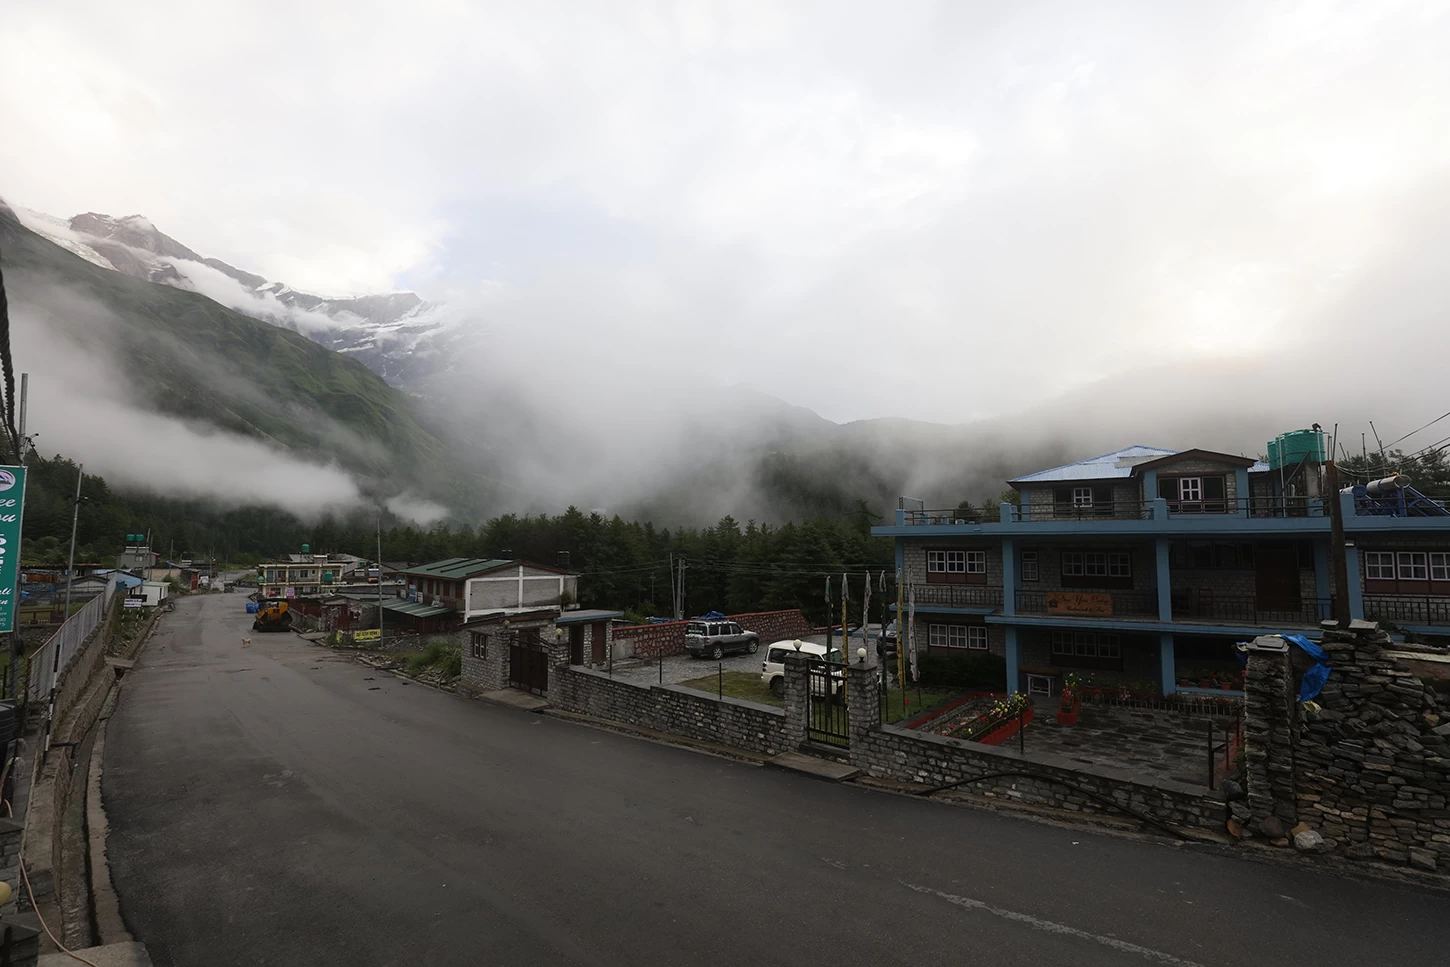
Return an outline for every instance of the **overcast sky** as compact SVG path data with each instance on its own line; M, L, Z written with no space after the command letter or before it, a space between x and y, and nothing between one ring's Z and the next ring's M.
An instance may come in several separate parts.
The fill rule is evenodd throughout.
M8 0L0 33L0 196L48 213L142 213L187 246L295 286L325 293L402 288L476 307L481 325L529 325L549 346L586 345L602 364L700 369L702 386L741 381L837 420L894 415L953 422L1000 414L1129 370L1328 346L1352 358L1367 326L1414 325L1403 382L1434 395L1449 345L1441 285L1359 319L1348 312L1407 247L1444 251L1450 144L1450 17L1444 3L845 3L489 3L460 0L224 2Z

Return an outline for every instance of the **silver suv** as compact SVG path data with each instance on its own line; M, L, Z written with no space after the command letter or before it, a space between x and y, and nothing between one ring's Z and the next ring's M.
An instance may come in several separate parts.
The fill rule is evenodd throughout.
M686 631L685 648L694 657L708 656L717 660L723 657L726 653L741 652L755 653L759 646L758 634L744 630L737 623L726 621L702 621L690 621Z

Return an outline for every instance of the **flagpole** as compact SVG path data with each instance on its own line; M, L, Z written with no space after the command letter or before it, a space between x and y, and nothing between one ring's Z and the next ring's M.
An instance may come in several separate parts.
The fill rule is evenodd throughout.
M842 641L842 694L844 703L847 697L846 683L849 661L848 653L849 647L848 624L848 575L843 572L842 587L842 617L841 621Z
M904 590L902 570L898 568L896 573L897 595L896 622L898 626L898 640L897 644L898 658L898 684L901 689L903 698L903 715L905 715L907 702L905 672L905 659L906 631L904 607Z

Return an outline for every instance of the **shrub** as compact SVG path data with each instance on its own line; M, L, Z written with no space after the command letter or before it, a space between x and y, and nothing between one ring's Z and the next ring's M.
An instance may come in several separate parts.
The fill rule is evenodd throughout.
M461 673L461 647L452 643L445 639L433 639L425 650L408 658L407 662L409 673L416 675L426 670L432 669L450 677L458 677Z
M917 660L922 686L957 688L975 688L1000 692L1006 690L1006 665L1004 657L989 653L945 656L935 655L920 655Z

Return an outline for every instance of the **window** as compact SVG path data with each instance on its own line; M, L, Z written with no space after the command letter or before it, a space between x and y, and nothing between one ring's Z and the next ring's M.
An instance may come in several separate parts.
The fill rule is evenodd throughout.
M941 549L927 551L927 583L986 584L986 552L982 550L956 550Z
M1222 476L1199 476L1165 477L1159 476L1158 495L1168 501L1171 511L1179 513L1225 513L1228 509L1226 498L1226 478Z
M1121 669L1121 640L1118 634L1086 631L1054 631L1052 635L1051 653L1054 664L1094 668Z
M471 649L472 657L476 659L486 659L487 655L488 635L476 632L471 634Z
M1398 560L1398 579L1404 581L1421 581L1428 580L1427 555L1423 552L1399 552L1397 556Z
M1057 487L1053 489L1053 500L1058 512L1067 516L1077 516L1088 513L1098 516L1112 516L1114 497L1112 485L1077 485Z
M794 649L778 648L772 648L768 653L767 660L772 663L784 663L788 654L792 653Z
M1091 487L1074 487L1072 490L1072 502L1075 507L1091 507L1093 504L1093 492Z
M1450 581L1450 553L1431 552L1429 556L1430 578L1435 581Z
M985 626L930 624L928 628L928 645L934 648L960 648L980 650L987 649L987 630Z
M1122 578L1131 579L1131 559L1128 552L1074 551L1064 551L1062 555L1062 577L1099 578Z
M1023 551L1021 557L1021 580L1025 582L1035 582L1039 580L1038 555L1037 551Z
M1395 576L1394 565L1394 554L1389 552L1365 552L1365 571L1367 580L1393 580Z
M1179 487L1179 500L1197 502L1202 500L1202 478L1196 477L1183 477L1178 479Z

